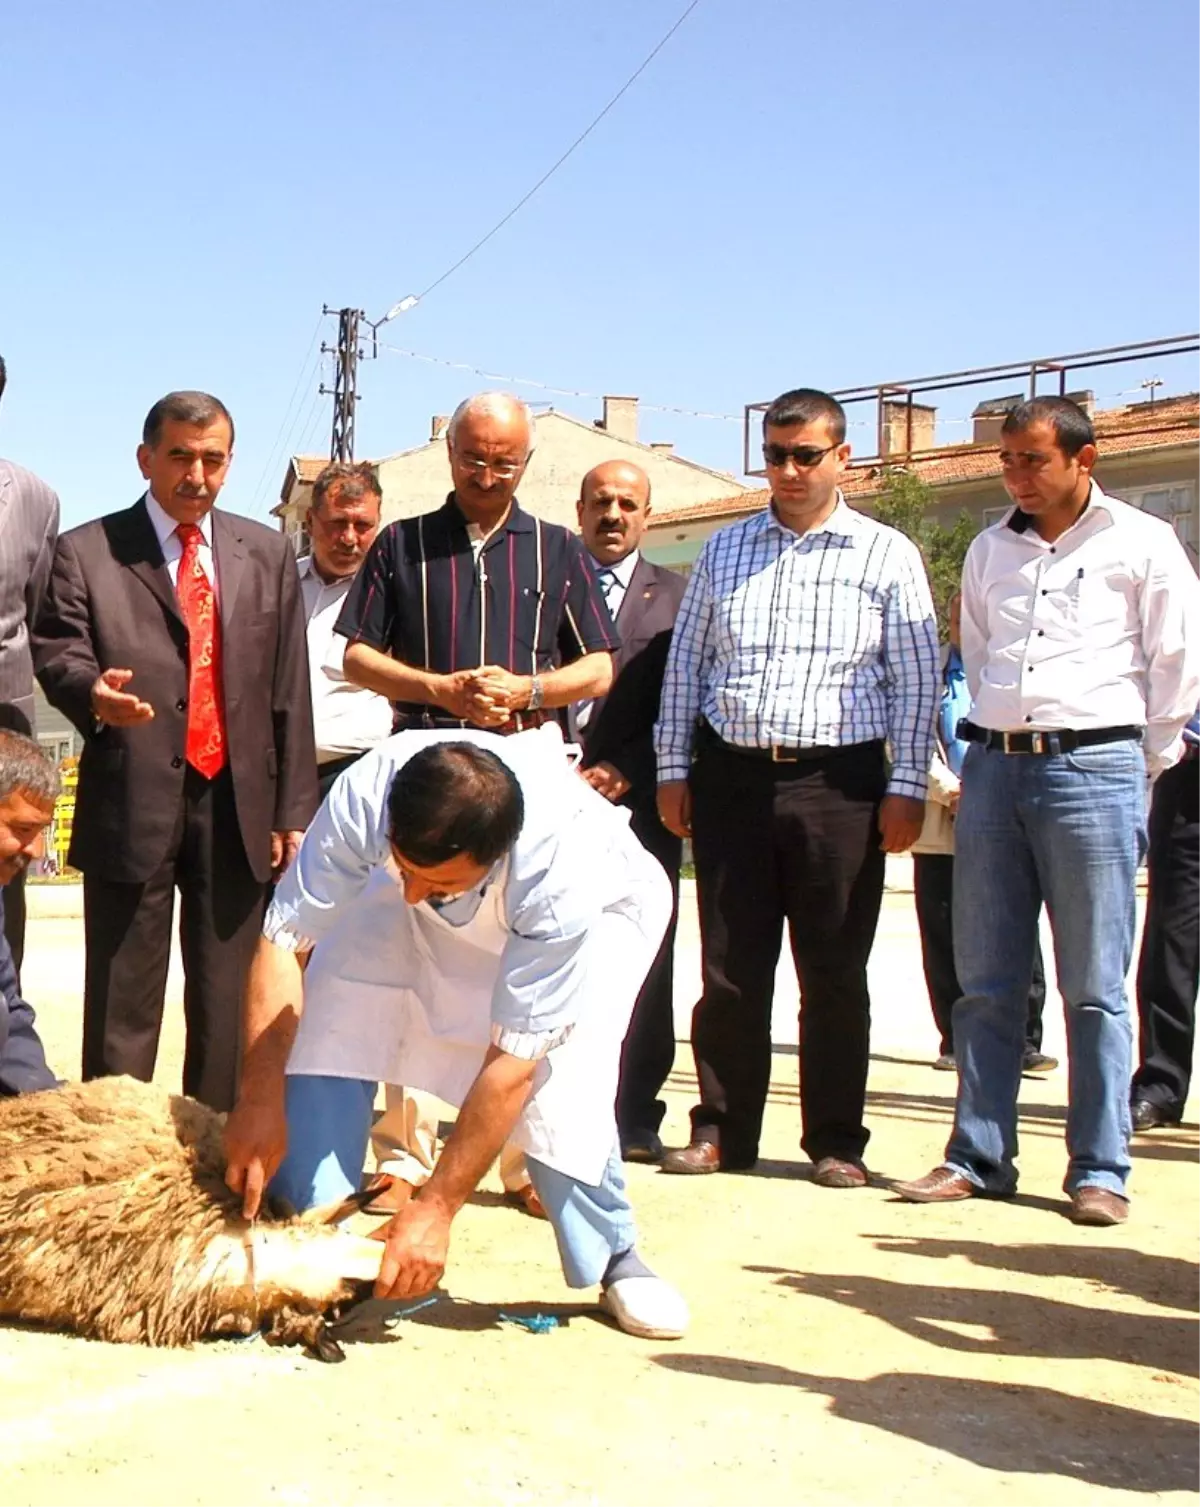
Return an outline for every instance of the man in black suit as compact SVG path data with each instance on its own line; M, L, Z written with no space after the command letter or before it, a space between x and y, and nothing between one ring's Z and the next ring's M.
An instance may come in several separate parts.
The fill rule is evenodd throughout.
M52 819L59 788L58 772L35 742L19 733L0 729L0 886L8 887L24 875L30 863L44 854L44 831ZM36 1029L34 1012L21 996L16 965L6 938L0 932L0 1098L54 1088L58 1081L48 1066Z
M682 842L661 824L656 809L656 769L653 734L672 629L685 586L684 577L644 560L639 548L650 516L650 482L644 471L630 462L610 461L595 467L584 478L577 507L579 525L620 638L614 686L606 698L575 705L571 723L584 748L583 775L606 798L631 810L631 829L663 866L671 882L675 902L665 939L640 993L623 1047L616 1116L625 1160L659 1162L664 1152L658 1132L666 1106L657 1096L673 1065L675 1045L672 976Z
M261 524L213 509L233 455L234 424L224 405L206 393L175 392L157 402L148 414L136 458L148 489L133 507L70 530L58 542L48 598L34 635L35 668L47 697L85 736L69 861L84 872L86 960L83 1077L127 1073L148 1081L154 1072L168 964L175 888L181 890L181 944L186 977L184 1090L220 1111L232 1107L237 1083L242 988L261 922L266 884L289 862L318 803L303 609L295 559L286 537Z

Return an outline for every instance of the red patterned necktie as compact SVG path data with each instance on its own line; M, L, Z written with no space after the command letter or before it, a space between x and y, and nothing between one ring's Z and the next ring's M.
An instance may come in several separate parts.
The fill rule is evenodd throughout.
M179 524L176 531L183 545L177 580L177 593L181 614L189 632L189 684L186 756L189 764L208 779L214 777L224 767L227 755L222 687L221 629L213 589L199 557L201 529L195 524Z

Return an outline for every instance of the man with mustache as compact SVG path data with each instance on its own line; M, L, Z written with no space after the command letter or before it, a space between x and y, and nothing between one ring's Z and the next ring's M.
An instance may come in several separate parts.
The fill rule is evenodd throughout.
M653 734L673 625L686 586L683 576L645 560L640 549L651 511L649 478L640 467L620 459L594 466L583 478L577 511L581 532L621 639L616 662L617 678L609 696L571 709L575 733L584 748L583 776L605 798L629 811L631 830L662 865L672 886L672 916L658 954L642 986L623 1046L616 1113L623 1159L656 1163L664 1156L659 1130L667 1106L658 1096L674 1062L673 957L682 844L678 836L664 828L657 813Z
M149 1081L154 1071L168 968L175 889L180 890L187 1030L183 1091L222 1111L233 1105L240 1051L239 999L261 922L267 883L289 863L318 803L303 610L294 553L282 533L214 508L233 458L234 426L226 406L209 394L184 390L158 400L147 415L136 457L147 490L132 507L69 530L58 542L47 600L34 635L34 664L47 697L85 737L69 861L83 872L86 951L83 1078L124 1073Z
M36 743L18 733L0 729L0 885L6 886L23 877L30 863L44 853L44 831L52 819L59 788L59 774ZM46 1062L43 1046L36 1032L34 1012L21 996L16 971L8 942L0 932L0 1098L54 1088L58 1081Z
M333 630L354 580L378 532L382 499L378 480L370 464L335 462L326 467L314 481L306 528L312 549L298 564L307 623L307 639L320 793L323 800L336 778L378 742L390 735L393 717L387 699L346 679L343 666L346 641Z

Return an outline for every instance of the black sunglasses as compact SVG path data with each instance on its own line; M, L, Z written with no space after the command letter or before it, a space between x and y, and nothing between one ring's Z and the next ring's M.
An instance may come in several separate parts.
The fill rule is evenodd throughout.
M810 469L816 466L825 456L838 447L838 441L825 447L805 446L790 448L770 443L763 443L762 452L767 465L781 467L791 458L800 469Z

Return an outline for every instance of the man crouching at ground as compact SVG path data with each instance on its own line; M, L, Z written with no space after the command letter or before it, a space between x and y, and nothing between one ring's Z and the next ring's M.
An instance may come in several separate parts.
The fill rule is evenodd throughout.
M622 1042L635 1000L664 933L671 906L666 877L615 810L573 772L554 726L505 738L482 732L403 732L385 742L341 776L312 825L268 912L247 987L245 1064L239 1099L227 1125L227 1180L253 1218L266 1186L300 1210L341 1198L359 1186L378 1081L413 1085L462 1107L434 1173L389 1223L376 1296L404 1300L430 1292L443 1276L452 1222L508 1138L526 1152L531 1178L555 1231L566 1280L574 1288L601 1284L601 1306L628 1332L652 1338L679 1338L688 1322L684 1300L640 1261L622 1173L613 1107Z
M13 732L0 729L0 887L23 875L31 862L43 856L44 832L52 818L59 789L58 772L34 740ZM20 995L17 973L8 942L0 932L0 1098L55 1088L58 1080L48 1066L36 1029L34 1011Z

